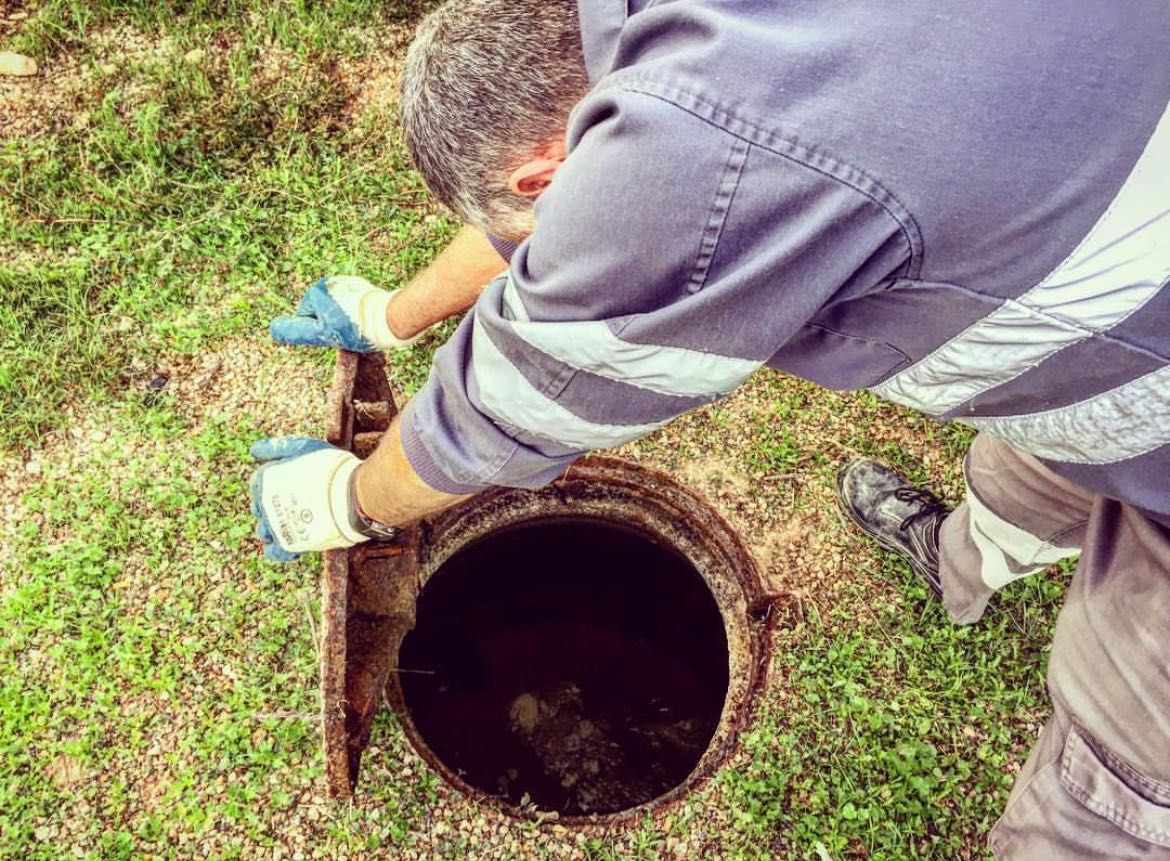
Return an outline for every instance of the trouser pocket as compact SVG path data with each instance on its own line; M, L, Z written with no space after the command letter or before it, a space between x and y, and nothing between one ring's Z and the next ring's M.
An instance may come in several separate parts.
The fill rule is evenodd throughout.
M1010 861L1088 861L1092 859L1170 861L1170 784L1152 779L1095 740L1086 730L1072 722L1059 757L1037 771L991 832L990 845L996 857Z

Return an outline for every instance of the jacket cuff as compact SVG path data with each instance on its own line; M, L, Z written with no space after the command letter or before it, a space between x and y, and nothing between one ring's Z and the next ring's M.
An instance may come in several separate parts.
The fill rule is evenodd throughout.
M414 427L413 414L408 409L400 424L400 437L405 457L417 475L431 488L449 494L460 495L481 492L492 485L471 485L458 482L452 479L444 473L432 456Z

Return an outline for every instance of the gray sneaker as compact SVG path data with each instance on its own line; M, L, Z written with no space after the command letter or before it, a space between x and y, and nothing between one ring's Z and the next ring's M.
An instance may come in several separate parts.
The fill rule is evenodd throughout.
M950 509L930 492L912 486L900 476L875 460L857 459L846 464L837 475L838 492L844 509L861 528L885 547L906 557L914 571L923 579L937 597L941 597L942 591L939 573L939 530Z

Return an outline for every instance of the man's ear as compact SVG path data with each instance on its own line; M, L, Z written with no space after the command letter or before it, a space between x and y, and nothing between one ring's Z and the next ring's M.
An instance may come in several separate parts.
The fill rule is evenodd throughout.
M509 177L509 189L520 196L535 197L542 193L552 181L553 176L565 158L565 144L563 138L551 142L535 157L514 170Z
M557 168L561 164L560 160L542 159L534 159L517 168L509 177L509 188L516 194L527 197L536 197L550 184Z

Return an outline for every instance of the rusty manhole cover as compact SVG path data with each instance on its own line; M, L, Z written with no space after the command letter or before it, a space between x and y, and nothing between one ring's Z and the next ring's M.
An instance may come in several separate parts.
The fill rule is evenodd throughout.
M355 789L372 719L385 702L395 709L412 745L434 770L466 794L517 816L556 813L562 823L611 823L671 804L711 775L729 755L751 711L770 658L770 601L760 588L755 562L733 530L702 499L661 473L609 457L587 457L541 491L495 488L405 531L394 544L371 544L325 554L321 668L327 781L331 795L347 796ZM331 398L330 441L366 456L396 412L380 357L340 353Z

